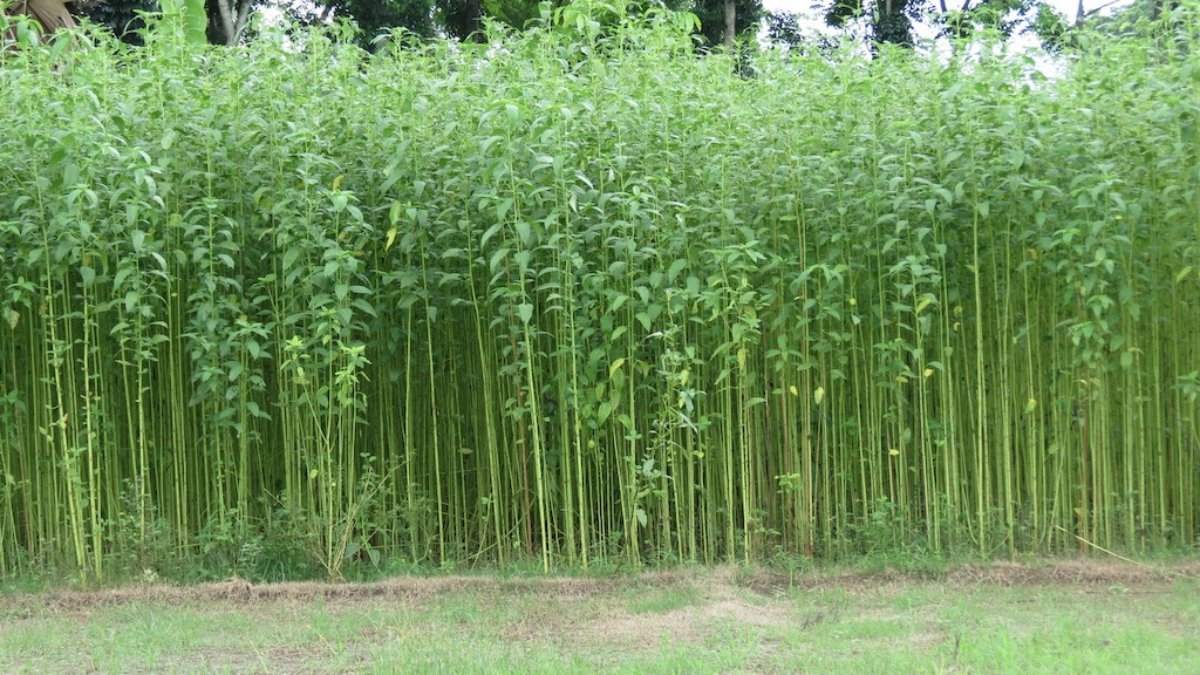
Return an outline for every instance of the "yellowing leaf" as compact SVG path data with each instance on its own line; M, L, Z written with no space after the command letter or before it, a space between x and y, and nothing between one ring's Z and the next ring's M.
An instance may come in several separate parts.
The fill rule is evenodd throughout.
M794 397L798 397L799 393L799 392L798 388L794 385L793 385L789 387L789 391Z
M825 395L825 391L823 387L818 387L814 392L813 396L815 405L821 405Z
M609 371L609 377L612 378L616 373L623 366L626 361L626 358L619 358L613 362L610 366Z
M894 448L890 448L889 451L889 455L893 457L898 456L900 455L900 451L898 449Z
M344 180L344 175L339 175L335 177L332 183L332 190L336 191L339 190Z
M1193 269L1192 265L1183 268L1180 272L1176 274L1174 281L1177 285L1180 283L1189 276Z
M398 233L398 228L394 226L388 230L387 235L387 240L385 246L385 251L390 249L393 244Z

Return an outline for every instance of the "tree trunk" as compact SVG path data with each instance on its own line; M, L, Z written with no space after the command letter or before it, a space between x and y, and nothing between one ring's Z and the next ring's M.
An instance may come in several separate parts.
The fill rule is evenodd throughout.
M884 0L877 9L873 18L873 36L872 54L876 53L880 44L894 44L906 47L914 47L914 40L912 32L912 21L906 12L911 0Z
M211 41L215 44L234 46L239 43L242 33L249 19L252 8L251 0L212 0L217 7L217 21L212 22L216 30L210 36Z
M234 10L230 5L230 0L216 0L219 21L217 25L219 29L220 35L219 43L228 46L236 45L236 39L235 18L233 14Z
M481 9L480 0L466 0L466 28L469 40L477 42L483 42L485 38L482 33L481 18Z
M736 6L733 0L724 0L724 30L723 43L727 51L732 52L733 48L736 29Z

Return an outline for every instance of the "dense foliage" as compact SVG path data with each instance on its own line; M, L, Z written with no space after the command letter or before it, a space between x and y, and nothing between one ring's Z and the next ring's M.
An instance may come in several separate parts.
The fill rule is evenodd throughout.
M264 36L246 48L194 51L175 44L32 47L0 53L6 103L0 114L0 571L13 572L66 563L90 577L187 561L213 573L280 578L310 565L337 576L345 564L501 562L534 555L547 567L607 560L762 560L778 555L845 556L875 550L996 553L1062 551L1087 542L1123 551L1194 546L1200 531L1200 269L1200 56L1145 40L1099 41L1074 55L1053 80L1036 74L1031 59L977 46L940 61L886 49L876 58L756 58L751 75L724 57L695 58L684 25L666 14L605 31L565 10L562 27L489 44L394 45L374 57L315 33L302 41Z
M229 39L222 27L220 4L224 3L234 14L260 12L286 17L299 24L322 25L334 20L352 21L357 27L359 45L373 50L378 38L395 28L425 38L437 35L460 40L476 40L481 37L482 23L488 19L518 31L537 21L543 11L552 11L569 3L557 0L201 0L199 4L206 8L209 40L214 44L226 44ZM140 14L157 11L171 3L157 0L106 0L101 3L79 3L78 11L128 42L141 44L140 30L146 26ZM594 7L613 13L641 13L648 8L663 7L678 9L692 6L694 0L683 0L610 2L606 0L589 0ZM703 26L701 33L715 44L720 42L723 0L697 0L695 4L697 13L713 24ZM762 13L760 0L745 0L738 9L739 32L747 32L757 24ZM239 29L234 41L244 40L245 34Z

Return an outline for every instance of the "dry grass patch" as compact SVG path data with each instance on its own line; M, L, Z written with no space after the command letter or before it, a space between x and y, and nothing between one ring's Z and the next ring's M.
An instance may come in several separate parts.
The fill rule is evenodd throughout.
M236 578L224 581L185 586L166 584L143 584L93 590L70 590L41 594L15 594L0 596L0 610L47 609L57 612L71 612L106 606L146 603L167 605L217 603L226 606L242 606L266 603L306 603L317 600L355 603L376 600L398 601L418 606L439 596L464 593L482 597L510 597L514 595L534 595L558 602L575 602L607 596L622 590L683 588L697 591L708 615L736 617L745 610L747 621L764 621L762 598L750 603L738 594L746 589L766 599L782 597L795 590L840 590L850 593L888 593L927 584L949 587L980 587L1067 586L1085 588L1130 587L1129 592L1153 592L1164 585L1181 580L1200 580L1200 560L1156 566L1105 560L1052 560L1033 564L999 562L958 566L941 573L915 573L890 568L878 571L818 571L789 575L764 569L752 570L724 567L688 572L652 572L615 579L568 577L500 578L468 576L400 577L369 583L298 582L255 584Z

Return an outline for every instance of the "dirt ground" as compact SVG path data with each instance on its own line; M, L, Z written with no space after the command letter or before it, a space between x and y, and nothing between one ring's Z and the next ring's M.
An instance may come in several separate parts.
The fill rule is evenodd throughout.
M1184 579L1200 580L1200 560L1164 565L1148 565L1085 559L1028 564L1000 562L956 567L934 574L914 574L890 569L876 572L841 571L788 574L769 571L720 567L702 571L690 570L645 573L611 578L566 577L531 577L511 578L459 575L424 577L409 576L368 583L291 582L256 585L239 579L185 586L155 583L96 590L71 590L37 594L0 595L0 610L35 606L61 612L132 603L176 604L187 603L255 604L276 601L302 602L317 599L340 602L388 599L419 603L443 594L471 592L480 594L531 593L568 600L606 595L622 588L647 586L663 588L702 586L710 599L722 600L733 589L743 589L767 596L792 590L839 589L854 593L933 584L952 588L1042 586L1107 587L1117 585L1146 589Z
M1118 596L1124 603L1137 596L1178 594L1181 581L1190 592L1200 581L1200 561L1162 565L1086 560L1026 564L1002 563L956 567L939 574L915 575L890 570L868 573L844 571L786 574L730 568L702 568L605 578L448 576L396 578L372 583L290 583L254 585L238 579L185 587L154 583L90 591L68 591L0 596L0 624L25 625L32 636L39 626L77 626L82 642L96 641L91 662L68 661L59 652L14 638L14 655L25 649L31 656L15 663L32 671L192 670L190 663L205 671L319 672L379 669L392 658L385 645L465 640L479 651L513 659L510 649L545 650L560 662L541 654L534 662L553 672L626 664L628 670L679 672L694 667L687 662L637 661L657 650L692 650L700 660L719 638L746 643L729 648L745 657L731 668L711 661L711 672L780 672L825 638L840 645L873 644L868 633L883 630L878 644L900 645L917 659L936 656L940 663L958 663L962 637L951 618L937 616L956 597L986 604L991 596L1018 612L1049 588L1068 601L1102 608ZM119 638L95 637L98 624L133 625L133 634L140 625L166 642L149 656L126 656ZM233 619L246 622L241 642L226 644L205 635ZM189 624L163 630L170 608L183 608L192 618ZM447 663L456 656L452 647L403 668ZM1192 630L1192 623L1149 618L1164 630ZM499 661L498 670L525 670L525 661ZM476 667L450 665L451 672L486 670L486 660ZM265 625L282 626L281 632L254 636ZM1036 638L1034 630L1021 628L1017 639ZM846 658L863 659L864 651L855 646ZM0 656L0 670L13 665ZM313 622L314 605L323 618ZM848 668L859 661L841 660Z

